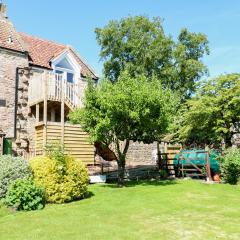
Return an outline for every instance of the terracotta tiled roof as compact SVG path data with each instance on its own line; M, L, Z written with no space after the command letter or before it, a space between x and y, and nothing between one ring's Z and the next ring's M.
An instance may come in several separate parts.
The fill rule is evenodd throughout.
M48 40L44 40L37 37L31 36L24 33L19 33L22 39L25 43L27 45L30 58L31 64L38 66L47 68L51 69L51 61L54 57L55 58L65 51L65 50L69 50L73 55L76 59L80 65L82 69L81 74L86 77L89 73L93 78L97 78L96 74L94 72L79 56L74 50L74 49L66 45L56 43Z
M44 40L36 37L30 36L24 33L19 33L25 43L28 47L28 50L31 62L35 65L51 69L51 67L50 63L51 59L55 57L61 53L65 50L65 46L60 44L55 43L50 41Z
M28 51L24 43L16 30L13 25L8 19L0 17L0 47L1 47L17 51L22 52Z
M60 44L47 40L39 39L41 38L31 36L24 33L18 33L11 22L6 18L0 16L0 47L20 52L28 52L29 56L30 64L37 66L46 68L51 69L51 60L59 55L66 50L70 51L76 59L80 65L82 69L81 74L84 76L90 75L92 77L96 79L98 78L92 69L87 65L73 48L66 45Z

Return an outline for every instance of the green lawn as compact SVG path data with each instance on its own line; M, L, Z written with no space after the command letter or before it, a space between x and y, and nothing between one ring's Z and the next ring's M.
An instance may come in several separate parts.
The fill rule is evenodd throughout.
M138 184L129 184L126 188L119 189L112 185L92 185L88 188L92 193L91 197L87 199L63 205L48 205L44 210L31 212L8 213L5 208L0 209L0 240L10 240L14 239L23 240L38 239L53 240L82 240L89 239L93 240L110 239L116 240L120 239L124 240L133 239L162 239L166 240L189 239L233 239L240 240L240 187L227 185L209 185L194 181L177 181L151 182L142 182Z

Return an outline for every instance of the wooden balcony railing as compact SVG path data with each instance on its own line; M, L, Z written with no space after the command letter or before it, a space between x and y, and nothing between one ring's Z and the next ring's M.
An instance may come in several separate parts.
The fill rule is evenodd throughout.
M63 76L62 74L52 74L48 73L50 74L44 74L41 79L32 79L29 84L29 105L31 106L42 101L46 98L47 100L58 101L60 102L63 101L67 102L72 108L79 107L80 107L82 102L80 94L80 88L79 83L71 83L66 80Z

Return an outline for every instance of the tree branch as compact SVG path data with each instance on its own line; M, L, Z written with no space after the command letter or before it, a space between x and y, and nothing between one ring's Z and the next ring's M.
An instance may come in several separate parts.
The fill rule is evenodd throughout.
M127 138L126 142L123 152L123 153L125 156L127 152L129 147L130 140L128 139Z

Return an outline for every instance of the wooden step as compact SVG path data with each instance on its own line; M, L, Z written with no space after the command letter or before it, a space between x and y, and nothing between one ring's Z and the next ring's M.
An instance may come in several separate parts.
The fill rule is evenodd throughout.
M183 171L195 171L200 172L198 169L194 168L193 169L183 168ZM180 170L182 170L181 168Z
M194 173L196 174L187 174L185 175L190 177L193 176L191 177L198 176L207 176L203 174L198 174Z
M205 164L193 164L195 165L199 167L205 167ZM183 164L184 167L189 167L194 165L192 164ZM182 164L179 164L179 166L182 166Z

